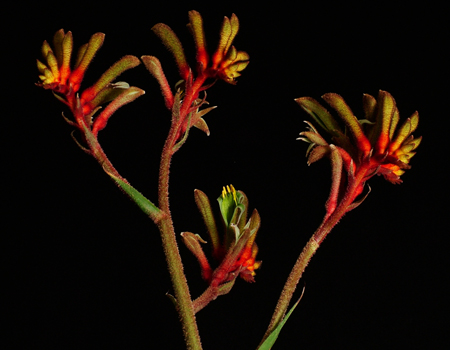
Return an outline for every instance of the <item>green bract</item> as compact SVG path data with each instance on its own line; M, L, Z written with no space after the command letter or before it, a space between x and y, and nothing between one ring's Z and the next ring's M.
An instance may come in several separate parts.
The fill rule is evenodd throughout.
M233 224L239 227L239 224L242 218L242 214L247 212L247 208L246 201L243 194L241 192L237 192L232 185L223 188L222 195L216 200L218 200L221 213L225 225L228 229ZM245 217L243 221L245 224Z

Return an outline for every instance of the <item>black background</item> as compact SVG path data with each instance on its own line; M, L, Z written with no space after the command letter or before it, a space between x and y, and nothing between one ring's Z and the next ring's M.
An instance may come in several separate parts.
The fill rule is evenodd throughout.
M253 285L239 279L230 294L222 296L196 315L204 349L255 349L263 335L284 282L301 249L321 221L330 181L329 166L325 161L307 167L305 158L306 144L296 140L308 116L294 103L294 98L334 92L341 94L359 117L363 92L376 95L381 88L393 94L403 119L418 110L421 118L416 135L424 138L401 185L393 185L376 176L370 182L373 191L361 206L344 217L311 261L301 283L307 285L304 297L273 349L383 349L448 349L448 286L448 134L448 31L441 7L372 3L318 2L264 5L175 3L127 2L119 4L42 3L10 11L15 23L3 33L13 41L4 45L3 87L6 109L3 132L4 201L8 209L4 211L5 285L11 296L4 299L11 348L130 348L184 349L183 337L176 313L165 293L172 291L157 229L109 180L95 161L78 149L70 137L71 129L59 115L66 109L49 92L32 85L39 80L34 60L40 57L40 45L59 29L72 30L76 47L88 41L93 32L105 32L106 40L87 73L84 88L90 85L113 63L125 54L158 56L172 85L179 79L172 57L150 30L158 21L168 24L179 36L190 59L194 57L193 42L186 28L188 10L196 9L203 15L210 51L215 47L223 16L236 13L242 26L235 42L237 49L249 52L251 62L235 87L220 81L208 91L208 102L219 107L205 117L212 136L193 130L183 148L174 156L171 174L171 206L176 232L191 231L206 236L193 199L193 189L201 189L213 199L230 183L247 194L251 207L259 209L263 226L258 234L259 258L264 261ZM126 73L120 78L147 91L145 95L117 112L100 135L101 144L118 171L151 200L156 201L159 155L171 121L155 81L142 65ZM204 288L195 259L180 245L192 296L197 297Z

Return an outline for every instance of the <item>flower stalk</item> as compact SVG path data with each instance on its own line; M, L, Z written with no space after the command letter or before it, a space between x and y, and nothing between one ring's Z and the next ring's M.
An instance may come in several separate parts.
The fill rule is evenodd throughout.
M97 52L103 44L105 35L101 33L94 34L88 42L79 49L73 68L71 68L73 45L73 37L70 31L66 33L61 29L55 33L53 40L53 50L48 41L43 41L42 52L45 64L37 59L37 66L41 74L38 78L42 81L36 85L52 91L56 98L68 106L74 119L70 120L64 117L66 121L80 131L82 138L81 142L74 138L77 144L87 153L94 157L106 172L126 183L128 183L114 167L106 155L98 141L98 132L106 126L108 120L117 109L133 101L146 92L136 87L131 87L126 83L113 83L115 79L126 70L136 67L140 62L136 57L129 55L122 58L106 71L94 85L84 90L80 96L79 92L85 73ZM104 104L108 104L102 112L98 113Z
M173 93L167 80L159 60L153 56L145 56L141 58L146 67L159 83L166 107L171 111L172 116L170 129L162 151L160 164L158 190L158 206L165 215L157 224L160 231L169 271L174 289L177 308L181 320L187 346L194 350L201 349L201 344L195 317L198 307L192 302L179 251L169 205L169 178L171 161L173 156L186 141L190 128L194 126L209 135L209 128L202 117L216 107L200 109L206 103L206 92L203 98L199 98L200 93L212 86L216 79L222 79L230 83L235 83L235 79L248 63L248 55L236 57L232 60L227 56L217 61L221 66L208 67L209 61L203 30L202 19L199 13L195 11L189 11L189 26L193 35L197 50L197 66L195 71L188 65L181 42L169 26L160 23L152 27L153 31L174 56L182 81L177 90ZM212 273L207 271L208 265L199 253L198 255L204 271L204 277L208 279ZM185 242L189 240L192 249L198 249L198 244L192 236L185 234ZM238 29L237 17L233 14L235 32L232 38L227 37L227 41L231 44ZM207 79L214 79L212 84L206 84ZM215 299L218 293L215 288L213 294ZM224 25L230 21L225 16ZM224 53L228 51L221 48ZM229 67L234 64L233 69Z
M187 349L198 350L202 348L194 311L187 281L184 273L184 269L176 240L176 236L169 206L169 177L171 160L174 153L174 145L176 141L176 128L171 128L163 148L160 165L158 192L158 200L159 208L165 213L165 217L157 224L161 234L162 243L174 290L177 308L182 323Z
M154 26L152 30L173 55L181 78L173 90L167 80L160 62L155 56L142 56L141 60L159 84L166 108L171 112L171 125L162 150L159 168L157 207L122 177L107 157L98 140L99 132L105 128L112 115L120 108L144 94L143 90L115 80L120 74L140 64L139 59L133 56L124 56L106 71L95 84L81 91L81 86L88 67L104 42L104 33L96 33L79 49L76 59L72 62L73 42L72 33L59 30L53 38L53 47L45 41L42 46L43 61L37 60L40 82L36 85L52 91L55 97L70 109L72 118L62 117L80 134L72 137L80 148L94 158L120 189L124 191L158 227L174 292L172 299L180 318L187 348L191 350L201 350L202 346L196 321L196 314L219 296L229 293L239 276L247 282L253 282L261 261L257 261L258 247L255 241L261 221L258 211L248 212L249 202L244 192L236 190L232 185L224 186L221 194L217 199L220 211L218 227L208 196L200 190L194 190L195 201L205 224L211 247L211 264L203 250L204 241L197 233L181 232L182 240L199 262L202 277L208 286L195 301L191 297L178 246L173 220L170 212L169 189L170 168L173 156L185 143L193 126L210 135L209 127L203 117L216 107L207 107L206 92L218 79L234 85L249 62L249 54L235 49L233 42L239 30L239 21L235 15L223 19L217 50L210 54L207 49L202 17L195 11L190 11L188 27L193 37L196 48L196 65L192 69L186 58L181 42L169 26L161 23ZM296 99L301 108L309 114L320 128L330 135L331 141L326 141L311 122L306 122L308 126L298 139L310 143L306 153L308 166L323 158L329 158L331 166L331 186L322 222L301 252L284 286L267 330L258 350L267 350L271 348L283 326L299 301L288 311L289 304L306 267L327 236L345 214L359 206L370 193L370 187L365 191L366 182L375 175L380 175L393 184L402 184L401 176L411 167L409 163L421 141L412 135L418 125L419 117L416 111L399 127L400 116L395 100L387 91L379 91L378 98L365 94L363 98L364 119L358 119L341 96L334 93L325 94L321 97L339 115L336 119L318 102L309 96Z
M322 97L336 111L345 125L344 130L327 110L316 101L309 97L298 98L296 102L331 136L336 145L328 143L318 132L311 123L307 122L309 130L301 133L299 139L310 144L307 151L308 165L326 157L330 158L332 173L332 181L329 197L325 205L326 212L322 223L312 236L300 254L286 282L277 304L268 328L262 340L261 345L266 340L283 320L297 285L312 257L333 228L346 213L354 209L364 201L368 194L362 195L366 181L377 174L382 176L391 183L398 184L403 181L399 178L406 170L410 168L409 161L415 154L414 150L419 146L421 138L415 139L412 135L418 124L418 115L416 111L398 130L399 113L394 100L390 94L384 91L380 91L377 100L369 95L364 95L363 100L366 120L358 120L340 95L329 93ZM350 138L345 131L349 131Z

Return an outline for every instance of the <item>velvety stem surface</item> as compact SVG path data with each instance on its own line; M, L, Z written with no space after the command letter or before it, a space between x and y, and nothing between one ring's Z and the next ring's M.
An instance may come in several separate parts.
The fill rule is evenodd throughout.
M364 166L356 175L349 184L345 194L341 201L335 210L330 216L326 215L324 220L320 226L312 236L304 248L296 262L286 282L279 299L270 323L261 343L265 340L276 327L283 318L285 314L299 281L312 257L328 234L345 214L355 198L355 194L367 173L367 170Z
M209 304L209 303L217 298L219 294L219 290L217 286L209 286L198 298L193 301L193 308L195 313L199 312L201 310Z
M159 207L166 215L158 224L159 229L161 234L162 242L172 282L177 303L177 309L181 320L187 348L191 350L198 350L202 349L191 298L187 282L183 270L183 266L177 245L175 233L169 207L169 199L168 195L170 163L173 155L173 147L176 141L176 128L172 126L169 135L165 143L162 154L161 159L159 179Z
M126 183L128 183L128 181L120 175L108 158L99 143L97 139L88 128L84 125L84 133L91 155L95 158L105 171L111 174L120 179Z

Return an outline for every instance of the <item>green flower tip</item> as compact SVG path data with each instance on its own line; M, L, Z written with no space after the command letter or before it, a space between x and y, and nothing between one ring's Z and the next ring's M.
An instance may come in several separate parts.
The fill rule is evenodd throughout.
M228 228L231 223L232 219L237 206L238 206L237 197L237 193L233 185L228 185L223 187L223 190L221 195L218 199L220 209L224 222Z

